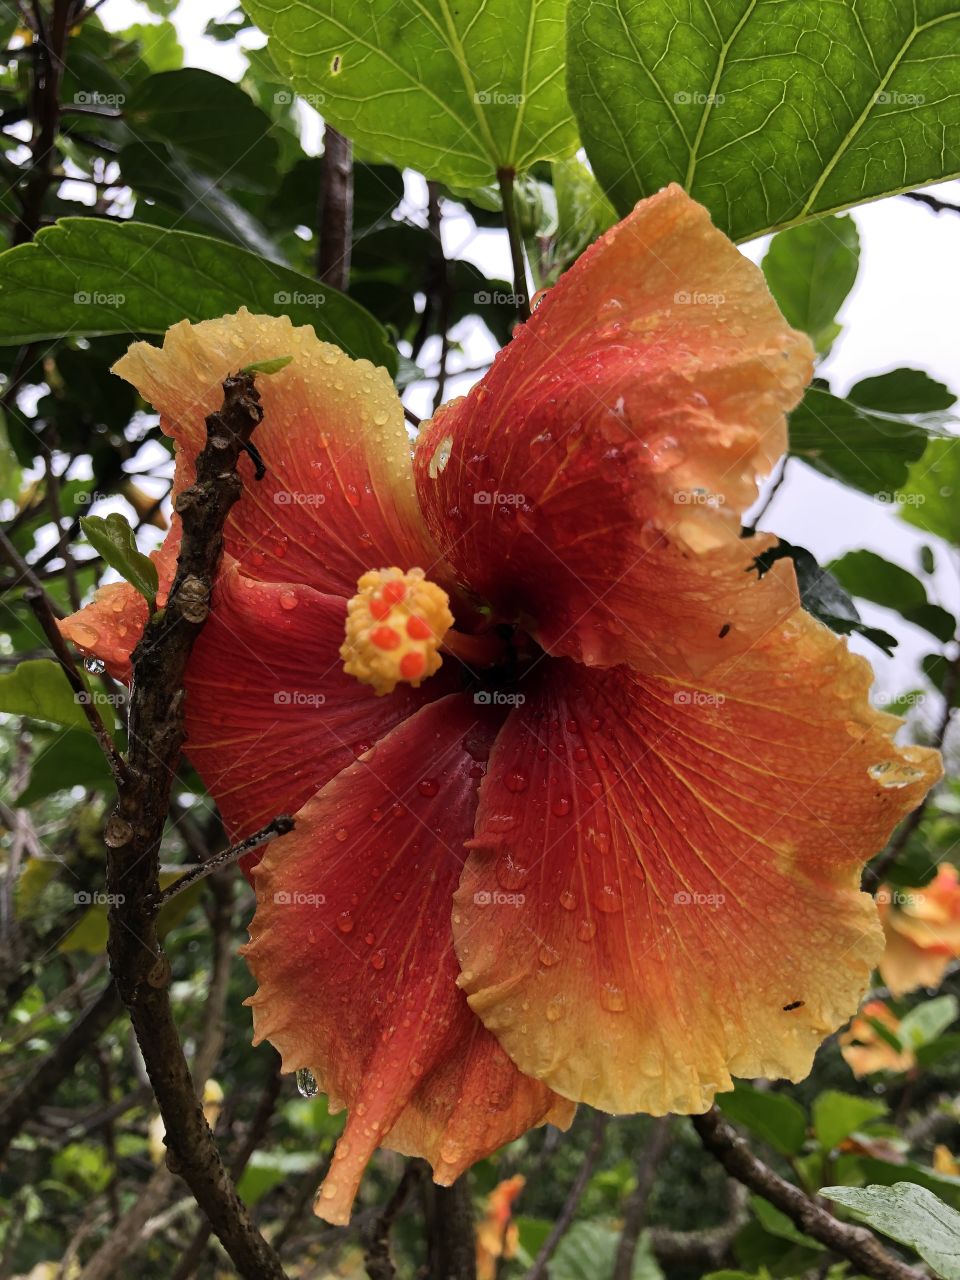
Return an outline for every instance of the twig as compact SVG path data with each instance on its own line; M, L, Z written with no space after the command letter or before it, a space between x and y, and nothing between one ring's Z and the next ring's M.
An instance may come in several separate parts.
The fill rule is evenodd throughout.
M417 428L421 427L422 419L405 405L404 408L404 415L408 423Z
M109 919L108 951L114 976L130 1017L165 1126L169 1166L184 1178L240 1275L251 1280L280 1280L285 1275L276 1255L257 1230L224 1167L205 1118L183 1052L169 997L170 968L157 935L159 851L173 783L183 744L183 679L192 647L208 615L213 584L222 551L224 522L243 488L235 466L262 414L252 375L240 373L225 379L223 407L206 419L207 440L196 461L196 482L178 496L176 506L182 521L182 539L176 574L166 607L152 615L132 656L133 677L129 707L128 776L120 786L117 806L106 825L107 889L113 896Z
M544 1241L534 1262L524 1280L541 1280L545 1276L548 1265L563 1237L571 1226L584 1193L603 1152L608 1117L603 1112L595 1112L593 1120L593 1132L591 1141L575 1180L571 1187L560 1213L550 1232Z
M347 291L349 283L353 221L353 173L352 144L349 140L328 124L324 132L324 150L321 159L321 183L318 238L316 260L316 273L319 280L343 292Z
M33 62L33 99L34 135L31 145L31 162L21 198L21 212L14 229L13 243L17 245L31 240L41 224L44 198L52 176L52 161L54 156L60 115L59 93L62 75L72 0L54 0L51 29L48 37L39 7L35 11L37 18L37 38L32 46Z
M779 471L767 490L761 503L749 524L744 525L741 531L741 537L755 532L759 522L767 513L785 480L789 455L784 455L779 462Z
M945 212L960 213L960 205L942 201L935 197L921 192L906 192L901 194L906 198L925 205L936 213Z
M396 1273L390 1252L390 1232L413 1187L423 1176L423 1167L420 1161L411 1158L407 1163L400 1179L383 1210L373 1221L364 1233L364 1259L366 1272L370 1280L395 1280Z
M927 791L917 807L913 809L901 825L885 851L879 856L874 864L865 869L862 886L864 890L875 894L921 824L929 804L932 791ZM942 692L944 707L930 744L938 750L942 749L955 709L955 701L960 685L960 646L958 652L948 664L944 677Z
M245 1138L230 1165L230 1174L235 1183L239 1180L253 1154L266 1134L280 1095L282 1084L279 1056L274 1051L271 1074L262 1093ZM204 1251L211 1232L208 1223L203 1223L197 1230L170 1280L189 1280L203 1259Z
M465 1173L449 1186L441 1186L424 1179L424 1186L428 1188L432 1204L432 1212L429 1219L429 1240L431 1256L431 1274L441 1280L476 1280L476 1249L472 1200L469 1181L469 1173Z
M73 1025L56 1047L42 1060L30 1076L8 1100L0 1115L0 1159L5 1154L14 1138L24 1124L34 1116L41 1105L71 1072L90 1047L103 1033L120 1011L121 1006L116 986L111 982Z
M625 1203L624 1220L612 1274L612 1280L631 1280L639 1237L646 1219L647 1207L661 1160L670 1146L672 1119L668 1116L653 1120L647 1144L643 1151L638 1165L636 1186Z
M127 778L127 765L119 754L86 686L75 665L69 649L57 625L45 593L31 588L24 591L24 596L37 618L64 673L85 716L118 785Z
M691 1117L693 1124L705 1149L718 1160L729 1176L736 1179L780 1210L804 1233L853 1263L854 1269L877 1280L925 1280L924 1274L887 1251L868 1229L841 1222L824 1207L777 1174L756 1157L716 1108L712 1108L704 1114Z
M248 838L213 855L183 875L156 895L154 900L157 911L195 883L230 865L255 848L274 837L288 833L294 829L294 819L287 815L280 815Z
M501 168L497 174L501 193L505 226L508 233L513 271L515 300L521 322L529 319L530 313L522 239L517 214L514 191L515 172L509 168Z

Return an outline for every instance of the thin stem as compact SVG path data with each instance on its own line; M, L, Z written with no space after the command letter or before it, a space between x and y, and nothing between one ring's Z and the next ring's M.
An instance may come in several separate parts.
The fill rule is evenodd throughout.
M524 322L529 319L530 313L523 245L516 207L514 188L515 172L509 168L499 169L497 175L501 193L505 226L508 233L513 271L515 299L520 319Z
M559 1216L543 1244L531 1268L527 1273L525 1280L544 1280L548 1265L563 1237L571 1226L585 1191L603 1152L608 1117L599 1111L594 1114L592 1139L575 1180L571 1187Z
M295 824L293 818L287 815L280 815L248 838L213 855L187 872L155 896L156 910L160 909L192 885L233 863L246 854L269 840L292 831Z
M646 1220L647 1208L659 1166L670 1145L672 1123L670 1116L653 1119L647 1143L642 1152L637 1171L637 1183L625 1205L623 1225L611 1280L631 1280L639 1237Z

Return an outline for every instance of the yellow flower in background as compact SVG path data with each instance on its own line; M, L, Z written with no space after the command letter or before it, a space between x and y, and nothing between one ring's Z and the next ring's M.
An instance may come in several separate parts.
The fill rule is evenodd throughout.
M839 1039L842 1055L855 1076L859 1078L880 1071L904 1073L916 1066L916 1058L911 1048L905 1048L899 1050L877 1030L876 1023L880 1024L895 1037L899 1037L900 1021L885 1003L875 1000L867 1003Z
M515 1256L518 1244L519 1234L517 1225L511 1221L513 1204L525 1186L525 1178L521 1175L516 1175L497 1184L487 1198L484 1216L476 1226L477 1280L494 1280L497 1268L497 1260L501 1258L509 1259Z
M939 986L951 961L960 957L960 873L951 864L941 864L934 879L922 888L896 890L888 887L880 891L877 897L885 934L885 949L879 965L881 977L893 995L898 997L920 988Z

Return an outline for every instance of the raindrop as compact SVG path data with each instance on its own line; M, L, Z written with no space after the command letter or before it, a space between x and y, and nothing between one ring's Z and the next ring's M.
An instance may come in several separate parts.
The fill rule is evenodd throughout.
M421 795L430 798L434 797L438 794L439 788L437 781L431 778L424 778L418 784L418 789Z
M350 911L346 910L337 915L337 927L341 933L348 934L354 929L354 921Z
M601 986L600 993L601 1006L607 1011L615 1013L623 1012L626 1007L626 998L622 989L611 983L606 983Z
M526 790L529 784L529 778L526 772L520 769L516 769L507 772L503 778L503 784L510 792L516 794L521 793Z
M295 609L298 603L298 598L295 592L289 589L280 592L279 601L281 608L287 611Z
M571 911L575 909L577 904L577 897L571 890L566 889L560 894L559 901L561 906L566 910Z
M305 1098L311 1098L316 1096L319 1091L318 1083L310 1070L306 1068L301 1068L296 1071L296 1083L299 1093Z
M102 659L95 657L87 657L83 663L84 669L89 673L95 675L101 675L106 669L105 663Z
M606 914L613 914L619 912L622 908L622 898L617 887L606 883L602 888L596 899L597 908Z

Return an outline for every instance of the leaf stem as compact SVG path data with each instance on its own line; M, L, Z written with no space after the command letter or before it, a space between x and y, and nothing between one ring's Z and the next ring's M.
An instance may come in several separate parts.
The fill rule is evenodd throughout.
M504 220L509 239L514 281L514 295L520 319L523 323L530 318L529 300L523 247L516 207L514 189L515 171L510 168L500 168L497 175L502 197Z

